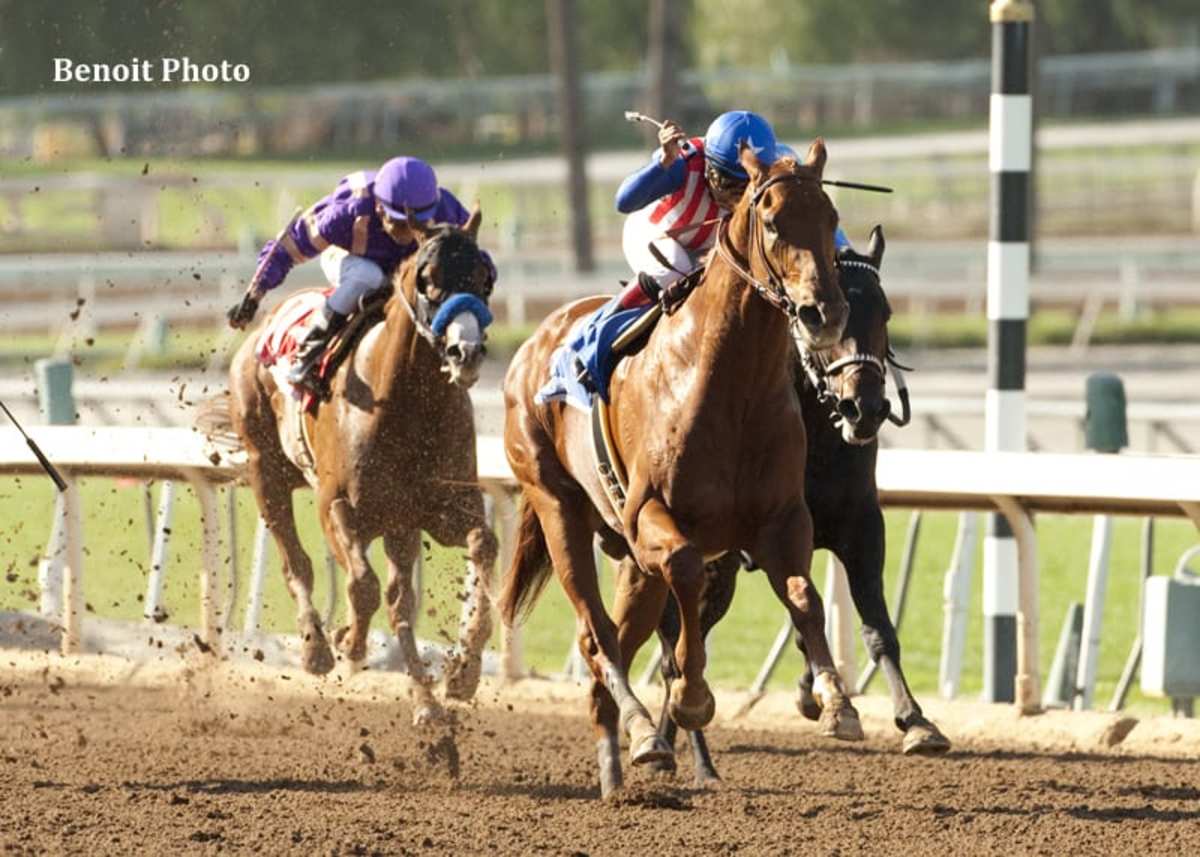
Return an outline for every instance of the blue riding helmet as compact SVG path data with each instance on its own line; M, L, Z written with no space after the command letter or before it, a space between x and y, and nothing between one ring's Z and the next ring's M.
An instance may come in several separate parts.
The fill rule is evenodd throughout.
M705 157L722 171L742 179L749 179L739 160L739 149L742 142L746 142L764 164L770 165L777 158L775 134L769 122L758 114L748 111L730 111L720 115L710 124L704 139Z

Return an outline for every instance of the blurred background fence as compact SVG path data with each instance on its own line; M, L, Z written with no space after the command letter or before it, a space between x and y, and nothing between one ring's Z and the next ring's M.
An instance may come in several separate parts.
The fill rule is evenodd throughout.
M557 142L559 127L552 74L478 78L424 79L269 88L228 87L211 91L114 93L17 97L0 102L0 156L46 161L71 155L117 156L342 157L376 153L386 141L435 140L440 152L471 151L494 145L548 150ZM989 92L990 63L982 59L951 61L795 66L782 59L763 68L722 68L684 71L680 76L671 114L691 128L703 128L715 113L733 103L765 113L785 132L804 134L920 123L975 124ZM1041 116L1059 119L1129 114L1171 116L1200 113L1200 46L1133 52L1050 56L1039 62L1038 91ZM590 149L629 144L630 134L617 120L622 110L643 102L651 81L644 71L594 71L584 77L583 94Z

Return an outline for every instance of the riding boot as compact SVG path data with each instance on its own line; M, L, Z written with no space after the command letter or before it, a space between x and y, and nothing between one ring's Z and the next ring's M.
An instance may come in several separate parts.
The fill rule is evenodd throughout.
M645 272L640 272L635 280L627 284L619 295L618 304L624 309L651 305L657 301L661 290L658 284L652 276Z
M344 327L347 317L334 311L326 306L307 333L298 350L293 367L289 373L288 379L293 385L305 387L315 392L318 386L316 373L331 339Z

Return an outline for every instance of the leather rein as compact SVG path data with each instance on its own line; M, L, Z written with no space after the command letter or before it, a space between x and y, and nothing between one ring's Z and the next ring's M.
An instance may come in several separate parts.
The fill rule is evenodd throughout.
M740 264L735 257L729 238L731 216L723 218L718 227L716 246L719 256L770 305L784 314L792 325L799 320L799 305L786 293L781 276L766 251L763 235L764 228L758 216L758 205L766 191L773 186L789 181L819 181L814 178L789 173L770 178L754 190L749 206L751 253L757 250L760 261L767 270L768 282L764 283L753 276L748 269Z

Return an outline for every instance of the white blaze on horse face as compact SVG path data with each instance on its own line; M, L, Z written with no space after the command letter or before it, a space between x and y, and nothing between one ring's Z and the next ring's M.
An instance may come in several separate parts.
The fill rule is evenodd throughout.
M479 378L479 366L482 357L483 331L476 316L470 312L463 312L454 317L446 329L446 350L449 379L453 384L470 387Z

